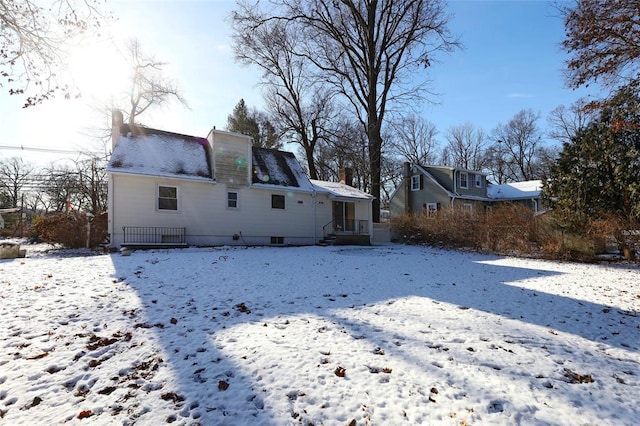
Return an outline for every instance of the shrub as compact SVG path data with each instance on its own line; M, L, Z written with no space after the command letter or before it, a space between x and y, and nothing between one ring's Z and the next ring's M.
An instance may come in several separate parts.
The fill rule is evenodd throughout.
M597 250L601 249L603 236L609 232L586 232L590 227L576 219L568 223L552 212L540 215L534 215L530 208L517 203L505 204L494 205L492 209L471 214L460 209L449 208L438 211L436 215L428 217L421 215L407 215L393 218L391 222L392 231L397 240L413 244L426 244L457 248L461 247L500 254L532 256L553 259L588 261L595 261Z
M35 232L34 238L51 243L60 244L68 248L79 248L87 246L87 227L89 223L89 219L84 212L71 211L73 212L57 213L44 216L39 216L34 219L33 231ZM101 213L92 218L91 223L90 247L96 247L102 243L107 236L106 230L107 226L107 213Z

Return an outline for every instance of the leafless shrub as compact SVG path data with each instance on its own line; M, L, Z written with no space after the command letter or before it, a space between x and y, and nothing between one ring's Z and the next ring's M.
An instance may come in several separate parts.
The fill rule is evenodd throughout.
M91 219L91 232L89 244L92 247L98 247L107 237L107 217L106 213L100 214L92 218L88 217L85 212L71 211L73 212L57 213L44 216L39 216L34 219L34 224L32 230L41 241L63 245L68 248L79 248L86 247L87 243L87 226Z

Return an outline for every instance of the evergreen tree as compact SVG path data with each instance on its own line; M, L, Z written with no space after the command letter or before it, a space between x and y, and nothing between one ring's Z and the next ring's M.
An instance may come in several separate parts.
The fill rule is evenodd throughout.
M637 80L615 92L614 96L602 106L599 119L593 121L576 135L570 142L565 143L557 163L551 167L550 177L545 183L544 196L554 207L567 217L573 216L594 219L612 214L626 221L640 220L640 85Z
M234 107L232 114L228 116L227 123L227 130L243 134L252 137L254 146L266 148L279 149L282 147L282 143L274 125L270 121L265 113L260 112L255 109L249 110L243 98Z

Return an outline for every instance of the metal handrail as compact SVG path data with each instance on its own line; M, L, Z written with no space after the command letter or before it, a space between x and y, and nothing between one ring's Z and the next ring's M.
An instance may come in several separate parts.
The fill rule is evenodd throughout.
M333 224L334 220L333 219L330 221L322 227L323 231L323 236L325 237L327 236L326 227ZM332 229L333 231L333 228Z
M353 223L353 228L348 230L342 229L336 229L335 220L331 220L331 221L323 226L323 236L327 237L327 232L326 228L330 225L334 225L331 227L331 231L335 232L336 231L342 233L356 235L368 235L369 233L368 224L367 220L351 219L345 222Z
M123 245L186 245L186 228L182 227L154 227L132 226L124 226L122 227L124 235L123 240Z

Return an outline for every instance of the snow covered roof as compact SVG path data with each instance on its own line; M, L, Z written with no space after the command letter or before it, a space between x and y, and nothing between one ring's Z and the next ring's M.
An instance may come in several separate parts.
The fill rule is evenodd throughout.
M147 128L137 128L140 134L134 136L131 132L120 136L114 149L108 167L108 171L115 171L162 176L179 177L197 177L211 179L212 175L207 157L207 150L208 144L207 139Z
M313 188L307 176L293 153L271 149L253 147L252 150L252 184L257 185L284 186L298 188L311 191Z
M530 181L517 182L497 185L488 185L487 192L488 197L494 199L514 199L539 198L542 186L542 180L532 180Z
M360 199L371 200L375 197L362 191L358 189L345 184L340 182L332 182L316 180L311 180L312 185L314 186L317 191L328 192L333 196L340 197L356 198Z

